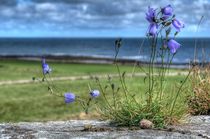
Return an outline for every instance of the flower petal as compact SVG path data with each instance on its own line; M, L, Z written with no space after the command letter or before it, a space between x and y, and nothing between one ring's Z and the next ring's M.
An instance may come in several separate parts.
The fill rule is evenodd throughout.
M90 93L91 97L93 97L94 98L99 96L100 94L99 90L92 90Z
M65 103L69 104L67 103L71 103L75 101L75 94L69 92L64 94L65 102Z
M171 38L168 42L168 49L169 47L170 51L172 54L176 53L178 49L179 49L181 45L179 43L172 39Z

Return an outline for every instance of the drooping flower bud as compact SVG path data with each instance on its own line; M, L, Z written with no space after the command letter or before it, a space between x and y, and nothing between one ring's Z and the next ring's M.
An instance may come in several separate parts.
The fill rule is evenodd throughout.
M52 70L47 63L46 64L44 57L42 60L42 70L43 74L49 74Z
M173 39L170 39L167 44L168 44L168 48L169 48L171 53L174 54L175 54L180 47L181 45Z
M99 90L92 90L90 93L91 97L93 97L94 98L99 96L100 94Z
M67 103L71 103L75 101L75 94L69 92L64 94L65 102L65 103L69 104Z
M164 15L171 16L173 13L173 9L171 5L169 5L165 6L165 7L161 9L162 14Z
M153 37L157 35L158 27L158 25L153 23L151 24L150 24L148 33L149 33L150 36L154 36Z
M178 32L179 32L182 27L183 29L185 25L184 24L182 21L175 19L173 19L172 23L174 27L175 27Z
M156 12L155 14L155 9L148 7L148 10L146 14L146 18L148 22L153 23L155 22L155 16Z

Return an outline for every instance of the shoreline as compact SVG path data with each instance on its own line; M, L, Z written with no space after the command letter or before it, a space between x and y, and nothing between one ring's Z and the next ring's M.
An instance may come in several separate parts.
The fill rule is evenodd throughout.
M20 55L7 55L5 56L0 56L0 60L16 60L33 61L40 61L42 57L45 57L48 61L53 62L71 63L88 64L113 64L114 62L114 58L97 57L85 56L74 56L64 55L60 56L50 55L38 56ZM146 61L139 61L132 59L128 59L118 58L117 62L120 64L125 65L133 65L135 64L138 65L146 66L150 63ZM180 69L181 68L185 69L190 67L190 64L188 63L172 63L170 67L172 68L176 68ZM209 65L209 63L207 62L205 63L196 63L196 65L203 66ZM157 67L158 67L162 64L160 62L156 62L154 65Z

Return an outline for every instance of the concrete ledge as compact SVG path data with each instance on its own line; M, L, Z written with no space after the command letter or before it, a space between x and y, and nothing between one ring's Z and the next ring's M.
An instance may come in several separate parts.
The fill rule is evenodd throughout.
M143 130L136 127L118 127L110 125L109 121L86 120L71 120L69 121L56 121L43 123L39 122L32 122L8 123L4 123L0 124L0 138L12 138L31 139L35 138L56 139L62 139L71 138L76 139L80 138L84 139L95 138L93 139L110 138L115 138L122 139L126 138L139 139L137 138L145 139L158 138L163 139L167 139L171 138L176 139L191 139L210 138L210 122L185 123L185 124L178 126L170 126L166 129L162 130L152 129L154 130ZM206 116L205 118L209 119L210 116ZM195 119L199 119L199 117L195 117Z

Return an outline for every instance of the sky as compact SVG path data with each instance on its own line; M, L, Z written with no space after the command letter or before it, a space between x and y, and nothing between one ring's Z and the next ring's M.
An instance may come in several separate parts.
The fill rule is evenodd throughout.
M148 27L148 23L145 18L145 13L149 5L154 8L163 7L169 4L173 6L177 19L181 20L185 23L185 27L179 34L180 37L210 37L210 0L0 0L0 37L144 37ZM204 16L200 27L198 31L196 31L201 16Z

